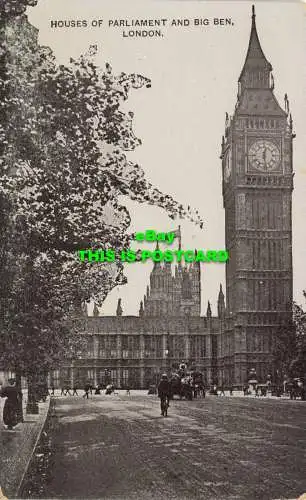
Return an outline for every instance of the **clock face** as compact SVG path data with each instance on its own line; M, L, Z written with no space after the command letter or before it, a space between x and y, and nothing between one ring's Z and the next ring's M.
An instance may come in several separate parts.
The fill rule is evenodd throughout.
M257 170L265 172L269 172L277 169L279 165L280 161L280 153L277 145L270 141L266 140L258 140L253 143L249 149L249 153L248 155L251 166Z
M231 168L232 164L231 157L231 150L229 150L226 155L225 162L224 171L224 175L225 181L228 181L231 174Z

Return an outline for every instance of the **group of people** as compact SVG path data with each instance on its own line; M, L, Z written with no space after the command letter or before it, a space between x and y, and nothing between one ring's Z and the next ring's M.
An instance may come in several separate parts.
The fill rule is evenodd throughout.
M61 394L59 395L65 395L63 396L69 395L74 395L78 396L77 388L75 387L72 388L72 389L69 387L62 387L61 390ZM54 395L54 388L52 388L50 395ZM70 390L74 391L71 394Z
M62 386L61 389L60 396L68 396L66 395L73 396L78 396L78 387L74 386L73 387L69 386ZM85 384L83 397L87 397L88 399L88 395L93 393L93 390L95 390L95 394L100 394L101 388L101 386L98 386L94 387L93 385L89 384ZM55 396L55 388L56 387L52 386L49 390L49 395L54 396Z
M94 394L96 395L100 395L102 390L105 388L105 393L110 394L115 391L115 387L113 384L109 384L104 387L100 384L95 386L87 382L84 387L84 393L81 397L88 399L90 395ZM78 396L78 388L74 385L71 389L71 386L62 386L61 389L60 396L74 396L74 395ZM55 396L55 387L51 386L49 390L49 395ZM126 390L126 394L130 396L130 389L127 385Z
M210 392L210 394L216 395L219 396L225 396L225 390L227 390L229 391L229 395L232 396L233 394L233 390L234 390L233 386L228 386L230 387L225 388L224 384L219 385L221 386L213 385L213 386Z

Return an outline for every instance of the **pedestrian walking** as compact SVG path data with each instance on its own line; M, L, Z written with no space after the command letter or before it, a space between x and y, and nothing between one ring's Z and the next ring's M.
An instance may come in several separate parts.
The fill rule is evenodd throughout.
M52 385L49 391L50 395L53 396L55 395L55 389L54 385Z
M130 395L130 389L128 385L126 388L126 394L129 395Z
M222 382L220 389L220 396L225 396L224 385Z
M160 399L161 415L167 417L167 411L169 406L169 402L171 395L171 387L167 374L163 374L159 383L158 388L158 396Z
M70 388L68 385L65 389L65 395L68 395L68 393L71 397Z
M86 384L84 388L84 393L82 397L88 399L89 397L90 385L88 384Z
M65 388L63 387L61 387L61 391L60 395L63 396L61 395L65 395Z
M16 387L16 383L14 379L9 379L8 385L1 389L0 396L6 399L4 406L3 413L3 421L6 426L8 430L12 430L18 424L20 420L18 412L20 404L20 392Z
M78 396L77 389L77 387L75 386L73 387L73 391L72 395L74 396L74 395Z

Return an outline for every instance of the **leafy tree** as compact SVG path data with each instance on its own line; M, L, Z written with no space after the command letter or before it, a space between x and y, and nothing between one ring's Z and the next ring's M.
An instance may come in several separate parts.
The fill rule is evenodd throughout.
M153 204L164 209L171 218L185 217L203 226L198 211L186 210L170 196L164 194L148 182L140 166L129 161L126 154L140 144L132 129L133 113L123 113L121 106L132 90L151 85L148 79L140 75L114 74L108 63L103 71L94 62L96 47L91 47L88 53L66 66L57 64L50 49L38 46L35 33L23 15L12 25L13 16L20 16L26 6L36 2L10 2L0 4L2 24L0 36L2 54L5 64L0 79L1 106L5 118L0 127L0 137L2 146L0 166L0 203L1 215L6 224L1 236L2 270L5 285L0 290L2 305L1 361L7 366L14 367L32 379L39 366L44 373L65 353L74 349L71 332L74 315L79 314L82 304L91 299L100 305L112 287L125 283L122 263L85 265L78 260L75 252L81 248L114 248L119 251L129 245L131 236L128 232L131 217L125 206L118 201L122 195L139 202Z
M302 307L295 303L293 303L292 317L279 327L273 338L273 355L275 372L278 376L279 381L284 380L285 376L296 377L304 377L306 373L306 313L304 312Z
M306 313L300 305L294 304L293 315L294 315L295 333L295 340L296 348L295 355L290 364L290 373L292 377L302 377L306 380ZM306 295L303 291L305 299Z
M35 6L38 0L0 0L0 20L5 21L12 18L14 19L17 16L23 14L28 6Z
M272 372L274 372L273 378L275 382L280 383L289 372L290 363L296 354L296 344L295 327L294 323L291 318L281 324L273 335L272 354L273 352L273 368Z

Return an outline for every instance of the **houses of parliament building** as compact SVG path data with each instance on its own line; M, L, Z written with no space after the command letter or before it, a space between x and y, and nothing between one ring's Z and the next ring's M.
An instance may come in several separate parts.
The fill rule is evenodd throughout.
M184 360L203 372L207 383L215 382L236 385L245 383L251 368L255 368L259 380L264 382L268 374L273 374L273 345L275 337L292 316L292 219L291 212L293 181L292 153L293 127L287 95L283 109L275 98L272 67L264 55L257 32L255 11L253 6L251 30L247 54L238 82L237 102L232 116L226 115L226 124L221 149L223 198L225 214L225 247L229 253L229 259L226 263L226 289L224 294L221 285L217 302L218 315L213 317L209 302L205 315L201 315L201 270L199 262L187 266L155 263L150 276L150 284L140 305L138 316L124 316L119 302L116 316L82 317L82 330L88 341L87 353L53 373L55 383L59 385L64 378L75 384L90 379L94 383L104 382L107 369L116 386L145 388L157 378L161 371L170 371L173 365Z

